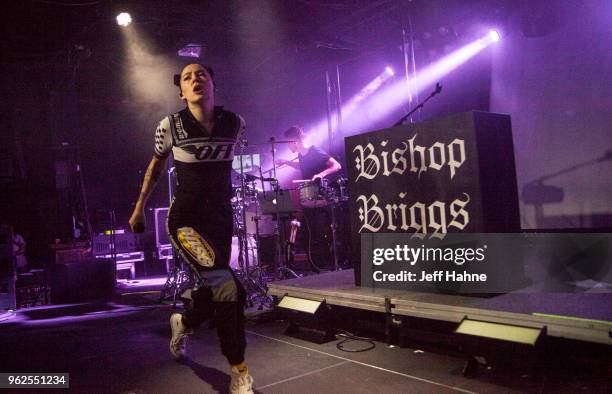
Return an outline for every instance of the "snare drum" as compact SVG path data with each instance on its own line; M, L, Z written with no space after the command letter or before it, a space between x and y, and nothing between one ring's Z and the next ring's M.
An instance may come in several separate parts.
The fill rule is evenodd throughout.
M323 207L328 205L332 202L327 198L328 184L326 179L320 179L322 180L311 181L307 181L302 184L299 188L300 198L300 202L303 207L310 208L314 208Z

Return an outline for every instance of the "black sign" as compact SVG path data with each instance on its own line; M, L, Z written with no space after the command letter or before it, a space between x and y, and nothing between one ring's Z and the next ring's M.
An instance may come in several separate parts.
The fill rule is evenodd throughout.
M502 233L520 231L520 225L516 177L510 120L510 116L481 112L469 112L425 122L370 132L345 138L345 144L350 196L349 209L351 217L352 259L355 270L356 284L360 283L359 233L412 232L411 237L419 239L442 239L448 232L493 232Z

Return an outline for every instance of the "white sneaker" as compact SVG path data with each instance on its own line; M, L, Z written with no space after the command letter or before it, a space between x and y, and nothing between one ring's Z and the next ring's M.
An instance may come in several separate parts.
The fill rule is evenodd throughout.
M236 367L231 367L231 373L230 394L254 394L252 388L253 378L248 374L243 376Z
M185 356L186 352L187 336L193 333L193 329L189 329L182 323L182 315L179 313L173 313L170 318L170 322L172 330L172 337L170 343L170 351L173 357L177 360Z

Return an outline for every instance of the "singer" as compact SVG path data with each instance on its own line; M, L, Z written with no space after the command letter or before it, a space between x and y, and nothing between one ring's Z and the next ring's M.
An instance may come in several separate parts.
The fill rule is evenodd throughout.
M213 319L217 330L222 352L229 362L231 376L230 393L252 393L252 378L243 359L246 346L243 311L246 298L246 292L229 267L233 225L230 201L232 190L230 177L235 143L246 126L242 117L215 105L214 98L215 86L213 68L199 64L188 64L174 78L174 84L179 87L178 97L185 102L186 108L161 120L155 132L154 154L148 166L140 194L129 222L133 231L143 231L145 222L145 205L165 165L167 157L172 153L176 167L178 182L176 193L169 210L167 226L169 237L176 251L197 272L200 279L191 292L192 301L184 314L174 313L170 318L172 337L170 343L170 351L175 360L185 356L187 337L196 328L209 318Z

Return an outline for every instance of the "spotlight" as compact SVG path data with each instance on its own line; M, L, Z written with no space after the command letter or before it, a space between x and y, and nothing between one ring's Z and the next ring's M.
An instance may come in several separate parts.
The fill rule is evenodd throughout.
M121 12L123 13L118 14L116 18L118 25L121 26L125 27L129 25L132 21L132 19L129 13L125 12Z
M501 39L501 38L500 34L496 31L495 30L491 30L489 33L489 36L492 41L497 42Z
M436 61L420 70L418 80L412 78L410 82L414 88L410 90L406 88L406 80L402 78L398 79L372 94L367 96L365 100L361 101L354 106L352 113L342 110L343 120L343 128L354 133L363 130L387 116L400 105L408 100L410 94L421 92L425 87L432 86L443 77L455 70L494 42L484 31L484 36L477 39L445 55L441 55L440 51L432 48L426 54ZM325 135L326 123L321 126L321 135ZM388 75L385 70L384 74Z
M200 58L202 54L204 46L200 44L199 44L190 43L181 49L179 49L177 53L179 57L187 57Z
M355 112L363 103L386 83L393 80L394 70L389 66L387 66L375 77L361 89L361 90L342 105L341 111L343 119L351 120L355 116ZM308 144L321 144L328 135L328 124L327 119L323 119L308 129ZM402 85L405 91L405 80ZM363 113L367 111L359 111Z

